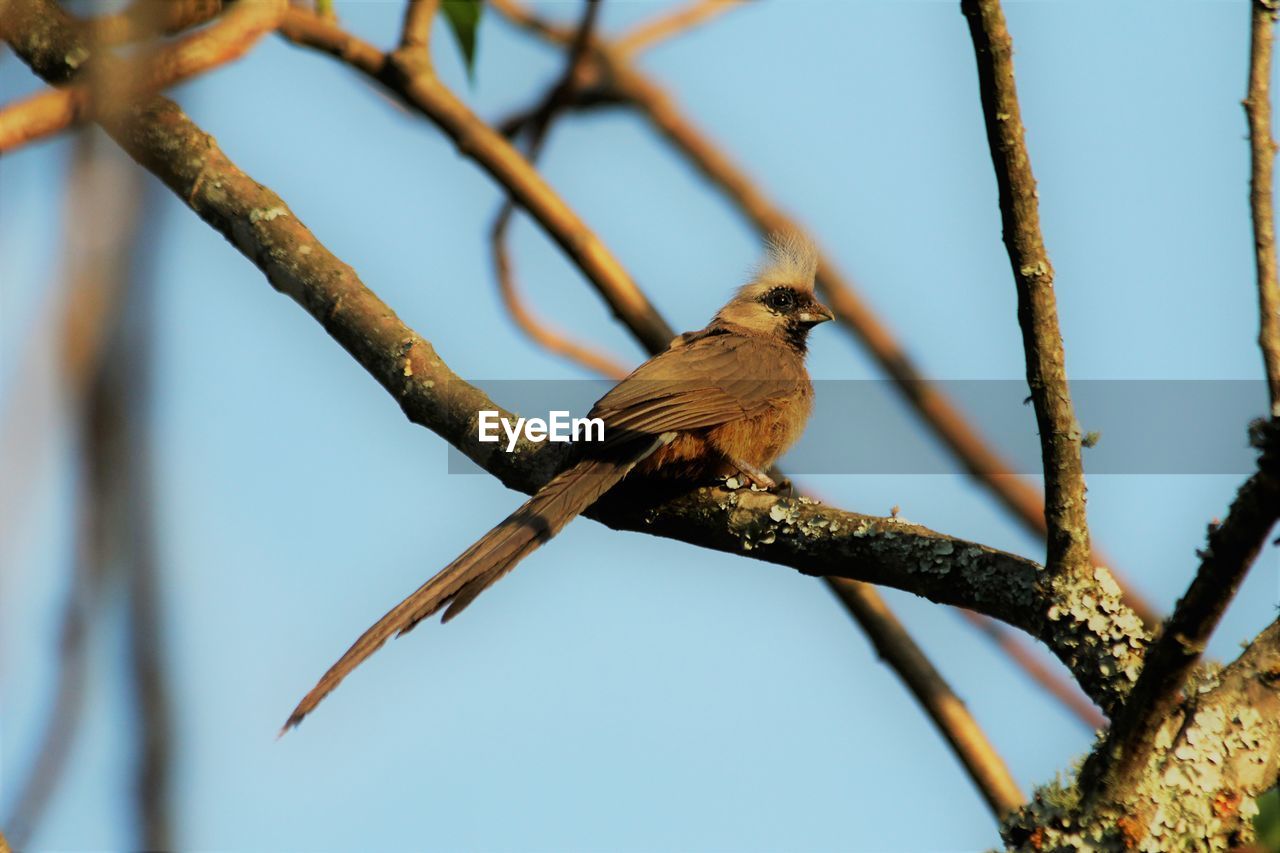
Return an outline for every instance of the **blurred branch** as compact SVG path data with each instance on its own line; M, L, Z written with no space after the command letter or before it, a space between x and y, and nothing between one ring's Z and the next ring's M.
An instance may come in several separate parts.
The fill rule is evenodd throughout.
M138 438L146 418L128 416L130 383L146 375L150 365L138 338L146 333L136 288L130 286L139 229L140 171L126 164L113 148L103 154L101 135L86 131L79 135L68 198L69 278L60 338L64 348L59 385L80 435L81 477L77 519L81 532L80 558L63 619L59 686L34 768L16 806L16 840L24 847L57 784L82 714L87 666L86 636L93 612L101 605L110 568L124 571L134 692L137 698L138 782L136 792L140 849L172 849L168 801L168 719L167 692L160 657L152 530ZM90 62L82 86L104 114L122 114L122 100L137 91L128 77L149 77L155 55L144 53L135 62ZM140 42L174 19L164 15L175 7L141 2L116 18L110 32L121 41ZM90 25L82 30L92 37L101 30Z
M119 105L164 89L241 57L265 34L275 29L287 7L286 0L254 0L235 4L218 22L163 49L153 56L145 56L133 62L125 62L126 67L105 69L106 84L112 91L97 91L89 81L45 91L0 110L0 153L10 152L24 144L60 132L75 124L97 118L107 104ZM101 56L95 59L96 64L117 65L123 61Z
M874 588L862 582L829 578L830 587L863 628L879 654L898 675L949 743L996 817L1003 818L1021 806L1026 800L1014 781L1006 765L962 702L920 649Z
M1254 439L1261 452L1257 471L1239 490L1223 523L1211 527L1198 572L1156 641L1149 648L1137 683L1113 721L1105 744L1092 754L1081 773L1082 788L1095 802L1120 804L1133 794L1151 756L1157 732L1174 711L1182 687L1203 652L1209 638L1280 516L1280 418L1256 427Z
M1251 47L1248 92L1243 104L1248 118L1252 168L1250 197L1255 247L1260 316L1259 340L1269 387L1272 417L1280 417L1280 283L1277 266L1274 197L1274 163L1277 146L1272 134L1270 90L1274 28L1278 8L1276 0L1251 0Z
M1013 47L999 0L962 0L961 7L968 21L976 57L980 91L990 151L998 185L1004 237L1017 287L1019 320L1026 359L1027 379L1037 420L1045 478L1045 517L1047 525L1047 569L1053 576L1073 585L1094 583L1081 452L1082 433L1071 402L1054 290L1054 273L1043 243L1039 219L1037 190L1026 145L1014 78Z
M36 743L34 763L16 787L16 794L4 823L19 850L25 849L44 815L45 810L63 775L84 710L87 675L86 635L90 629L90 614L96 607L99 588L98 567L94 561L100 544L97 540L100 525L93 511L92 498L81 495L76 504L76 546L57 644L56 685L42 731Z
M614 47L622 54L632 56L655 45L664 40L683 33L724 13L745 4L745 0L692 0L692 2L637 26L614 41Z
M1026 644L1022 638L1011 633L1004 625L985 615L962 609L958 612L972 625L983 633L1035 682L1069 711L1091 731L1106 728L1107 720L1093 703L1088 700L1076 686L1049 669Z
M925 378L902 344L862 298L852 280L837 268L827 253L822 253L817 282L841 324L856 335L910 406L969 473L1030 530L1043 537L1047 534L1045 506L1040 492L1022 479L935 384ZM788 230L803 230L714 142L694 124L665 89L627 62L616 48L596 38L592 57L601 67L593 76L598 85L575 93L574 109L621 103L635 107L665 139L722 192L762 234ZM536 17L514 0L491 0L492 4L516 25L559 43L564 43L570 33ZM1126 602L1149 625L1159 621L1155 610L1128 584L1123 584ZM529 109L502 122L503 129L514 133L536 112ZM1112 565L1107 556L1094 552L1092 561L1099 566Z
M119 425L118 401L106 379L106 353L119 325L125 279L120 247L132 234L134 192L119 164L102 155L89 132L78 136L66 195L67 279L61 335L65 406L77 438L75 452L79 470L74 516L76 547L59 636L56 687L30 772L18 786L12 812L5 821L18 848L25 849L64 773L84 708L88 666L87 636L100 603L111 553L113 524L112 484Z
M538 222L592 282L622 322L639 331L645 347L651 352L660 351L675 335L602 242L506 139L482 121L441 83L424 51L399 49L388 55L331 22L294 7L286 16L280 33L293 43L330 53L383 85L387 90L429 118L457 144L460 151L483 167ZM439 0L422 0L433 7Z
M429 57L430 39L434 16L439 8L439 0L408 0L404 17L399 45L403 49L419 49Z
M128 417L122 430L119 474L115 479L115 501L123 507L121 526L128 637L130 685L135 707L135 756L133 792L140 849L162 851L175 849L170 802L173 726L165 657L166 641L157 534L157 499L154 492L151 422L155 361L154 357L156 281L140 259L148 231L138 228L132 241L131 278L121 343L114 351L116 392ZM143 208L136 221L146 221L151 194L138 190Z
M547 350L583 365L593 371L616 379L624 376L630 371L613 358L575 341L565 334L549 327L524 304L514 279L507 239L515 205L509 197L503 203L490 229L491 251L502 300L514 321L533 341ZM554 85L525 126L528 141L525 154L531 165L537 163L553 119L563 108L576 85L575 79L581 74L585 49L595 24L600 6L599 0L586 0L585 9L562 78Z
M80 22L84 30L83 38L103 46L132 43L139 37L134 21L140 17L147 18L152 32L170 35L204 24L216 17L222 10L223 0L133 0L123 12L90 18Z

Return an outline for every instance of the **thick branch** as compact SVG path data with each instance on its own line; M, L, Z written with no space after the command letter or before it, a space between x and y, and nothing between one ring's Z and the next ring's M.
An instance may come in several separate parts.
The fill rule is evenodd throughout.
M1155 744L1156 735L1179 701L1181 690L1220 619L1280 515L1280 418L1257 430L1262 451L1257 472L1240 488L1223 523L1211 528L1197 575L1147 654L1139 679L1120 712L1115 716L1105 744L1092 754L1081 774L1081 787L1093 802L1121 804L1133 794L1144 773Z
M1272 416L1280 417L1280 282L1277 265L1273 177L1276 143L1272 135L1270 89L1274 27L1277 10L1277 0L1253 0L1251 7L1251 55L1247 97L1243 102L1248 120L1252 167L1250 196L1259 297L1260 321L1259 341L1269 387Z
M1048 545L1046 566L1052 574L1070 582L1086 582L1092 572L1081 449L1082 434L1070 398L1054 290L1054 273L1041 236L1036 185L1026 145L1014 78L1013 47L999 0L963 0L962 9L968 20L976 56L981 97L991 155L998 185L1004 237L1018 293L1018 319L1022 331L1028 382L1038 425L1045 479L1045 513Z
M1006 823L1003 834L1008 844L1025 851L1072 850L1244 850L1240 843L1251 836L1250 825L1258 810L1253 798L1280 783L1280 619L1260 633L1237 660L1224 669L1200 672L1186 701L1160 721L1150 758L1128 794L1124 809L1090 809L1087 794L1083 799L1076 793L1084 781L1069 789L1049 785Z

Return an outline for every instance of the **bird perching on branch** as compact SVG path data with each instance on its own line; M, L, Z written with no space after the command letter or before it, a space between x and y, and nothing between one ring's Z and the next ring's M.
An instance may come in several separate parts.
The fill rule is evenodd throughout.
M350 672L392 636L404 633L442 609L445 623L630 473L699 484L731 476L762 490L776 487L766 471L800 437L812 409L813 390L804 362L809 330L833 316L813 295L818 253L811 242L798 234L772 236L766 258L752 277L701 331L685 333L626 377L596 403L587 417L604 421L603 441L575 443L563 469L524 504L368 629L303 698L286 722L284 730L299 724Z

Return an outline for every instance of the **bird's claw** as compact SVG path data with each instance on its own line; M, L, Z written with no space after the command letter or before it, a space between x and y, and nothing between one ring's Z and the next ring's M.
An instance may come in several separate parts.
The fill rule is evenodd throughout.
M726 480L726 486L733 490L747 485L754 490L765 491L774 491L777 487L777 483L764 472L752 466L735 461L737 473Z

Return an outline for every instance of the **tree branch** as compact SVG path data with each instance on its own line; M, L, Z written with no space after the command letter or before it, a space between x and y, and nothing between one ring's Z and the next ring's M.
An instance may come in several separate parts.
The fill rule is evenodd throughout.
M686 5L642 23L616 39L613 46L623 54L634 57L637 53L650 48L662 41L683 33L720 15L744 4L744 0L693 0Z
M982 632L1037 684L1053 697L1091 731L1105 728L1108 722L1095 705L1086 698L1075 684L1061 676L1043 663L1021 637L1014 634L1003 625L990 617L967 610L960 610L961 615L977 629Z
M1092 754L1081 772L1081 787L1092 802L1119 805L1132 796L1153 753L1157 733L1179 702L1181 688L1199 659L1209 638L1280 516L1280 418L1274 418L1256 431L1260 455L1257 472L1240 488L1223 523L1211 527L1197 575L1148 652L1137 684L1113 721L1105 743Z
M968 21L976 57L980 91L990 150L998 185L1004 236L1018 292L1018 315L1026 359L1027 379L1037 420L1045 478L1045 517L1047 525L1047 568L1053 576L1069 583L1090 583L1093 574L1081 452L1082 435L1071 401L1054 291L1054 275L1040 231L1036 185L1025 141L1014 77L1013 47L999 0L962 0L961 7Z
M1280 783L1280 623L1279 619L1258 635L1232 665L1200 673L1187 701L1160 722L1151 758L1130 793L1124 809L1090 810L1084 779L1070 787L1051 785L1039 790L1031 803L1007 821L1003 833L1006 842L1020 850L1244 850L1257 809L1254 797Z
M133 0L123 12L91 18L79 23L84 29L83 38L99 45L112 45L132 43L139 36L134 20L140 15L145 16L154 31L168 36L203 24L216 17L222 10L223 0Z
M1251 47L1248 92L1243 104L1248 118L1252 168L1250 197L1255 249L1260 316L1259 344L1269 387L1272 417L1280 417L1280 283L1277 266L1273 178L1276 143L1272 135L1270 89L1274 27L1278 8L1276 0L1254 0L1251 4Z
M954 691L919 648L873 587L856 581L831 578L830 586L871 638L879 655L894 670L947 740L976 786L997 818L1004 818L1024 804L1027 800L1015 783L1005 763Z
M623 322L640 331L646 349L653 353L665 347L675 336L614 256L507 140L476 116L440 82L424 52L399 50L389 56L332 23L295 7L288 12L280 32L290 41L335 55L386 87L388 91L428 117L458 145L459 150L489 172L547 232L585 274Z
M102 138L82 132L76 138L66 199L66 282L59 333L61 349L60 377L63 408L74 433L77 477L73 516L75 546L59 630L56 685L30 770L17 786L11 812L3 820L19 849L27 847L63 777L83 718L89 665L89 635L103 600L107 573L112 564L116 515L112 473L118 460L119 419L118 400L107 366L122 315L127 272L122 260L136 223L134 169L120 170L121 161L101 156Z
M440 9L440 0L408 0L404 17L399 45L401 49L419 50L429 56L430 40L434 17Z
M27 143L49 136L96 117L104 110L165 89L241 57L263 36L275 29L287 6L286 0L255 0L236 4L216 23L204 30L184 38L153 55L126 62L107 56L95 59L95 63L107 65L96 78L62 88L47 90L0 110L0 153L8 153Z
M593 371L615 379L624 377L630 371L612 357L575 341L565 334L551 328L537 317L523 302L515 282L507 240L515 206L509 197L500 207L490 230L491 253L502 301L517 326L536 343L549 351L563 356ZM576 80L584 68L585 49L591 37L600 7L598 0L587 0L582 18L569 53L565 71L522 127L527 137L526 157L531 165L537 162L555 116L564 108L577 85Z

